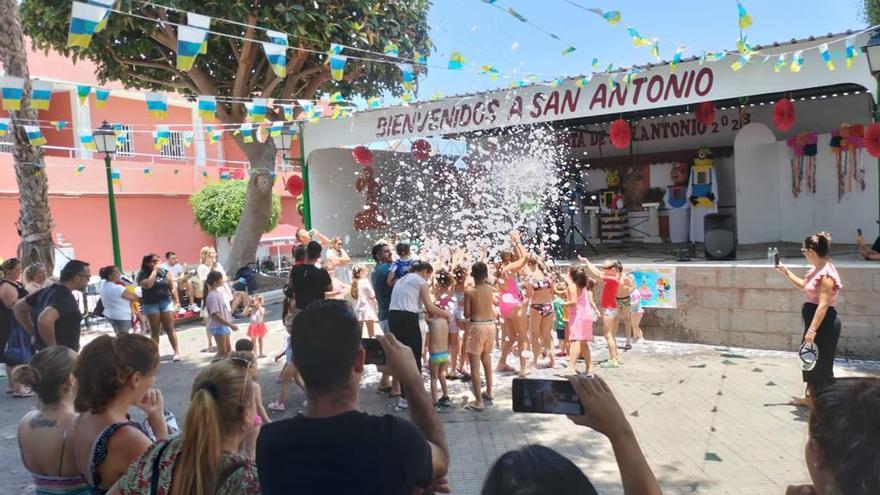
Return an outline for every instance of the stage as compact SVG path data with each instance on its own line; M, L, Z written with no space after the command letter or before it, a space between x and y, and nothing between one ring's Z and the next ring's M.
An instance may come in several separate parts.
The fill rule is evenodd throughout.
M706 261L698 245L697 257L690 261L680 261L673 254L674 246L666 244L633 244L612 247L597 245L598 255L579 247L578 251L597 263L607 258L620 259L626 271L655 267L674 268L676 309L648 309L642 323L647 339L735 346L760 349L795 350L801 342L803 327L800 312L804 297L767 259L767 244L739 245L736 261ZM843 328L838 346L838 356L880 358L880 306L877 302L877 294L880 289L880 262L865 261L857 253L855 245L832 243L832 258L841 275L844 288L836 306ZM802 277L807 268L797 243L772 244L779 249L782 262Z

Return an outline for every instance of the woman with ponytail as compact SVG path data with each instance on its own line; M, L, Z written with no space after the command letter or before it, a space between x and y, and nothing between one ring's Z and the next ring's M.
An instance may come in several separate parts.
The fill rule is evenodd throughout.
M77 466L84 475L94 494L103 494L125 473L129 466L156 441L164 438L168 435L161 392L153 387L159 368L159 355L157 343L145 336L136 334L121 334L115 337L104 335L98 337L84 347L79 356L74 372L77 382L76 408L80 413L73 438L73 446ZM144 413L155 438L147 434L141 424L130 421L127 411L133 406L140 408Z
M77 415L74 409L74 400L76 384L73 374L77 356L73 350L63 346L51 346L35 354L29 364L16 367L14 374L15 382L27 385L36 392L39 400L37 408L23 415L18 427L18 438L23 466L32 474L35 495L87 495L91 493L86 481L77 468L70 440Z
M252 459L239 453L239 446L246 437L255 440L256 435L248 435L254 427L254 388L248 372L252 361L240 358L229 358L216 361L203 370L194 380L183 434L155 445L135 461L119 481L116 493L127 495L154 493L173 495L234 495L256 495L261 492L256 467ZM254 452L253 444L244 450Z
M833 364L842 325L835 308L838 296L843 287L840 276L830 259L831 235L825 232L819 232L805 238L801 251L811 267L802 280L780 262L776 269L787 277L793 285L804 292L806 301L803 305L802 314L804 325L803 344L814 344L818 356L814 367L808 369L811 363L807 363L802 374L806 387L807 398L793 400L789 404L804 407L809 405L808 401L817 391L834 383Z

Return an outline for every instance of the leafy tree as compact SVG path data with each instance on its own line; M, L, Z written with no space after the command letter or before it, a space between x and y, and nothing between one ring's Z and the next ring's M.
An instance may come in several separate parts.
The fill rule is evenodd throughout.
M370 0L293 0L284 2L260 0L174 0L174 8L238 22L242 27L214 21L211 30L259 41L268 40L258 26L290 34L290 45L300 50L288 53L287 75L282 80L273 72L259 43L209 34L207 53L197 57L193 68L188 73L176 69L177 30L173 24L153 22L116 13L111 14L107 28L94 36L88 49L65 48L72 3L53 0L24 0L22 7L23 22L36 47L44 49L52 48L75 59L88 59L97 65L97 76L102 82L117 81L130 88L180 92L185 95L214 95L239 98L261 97L291 99L310 99L322 91L339 91L346 98L354 95L371 96L387 91L399 95L403 90L400 69L393 64L349 58L344 81L331 81L326 53L331 42L381 52L388 42L396 42L402 55L410 56L414 51L427 55L431 47L428 34L427 15L431 0L382 1ZM233 138L248 158L251 168L246 201L229 259L224 262L233 271L253 259L262 229L270 212L271 172L277 155L273 143L244 143L240 135ZM133 1L126 3L136 14L162 21L186 24L185 13ZM217 103L218 119L227 124L241 123L247 118L244 104ZM283 121L275 108L269 118ZM348 49L345 54L352 56L366 56Z
M54 261L54 251L52 241L52 221L48 203L48 184L46 176L36 164L43 163L41 148L31 147L23 127L15 125L11 129L14 145L12 153L19 192L20 215L17 226L21 240L18 250L18 254L25 266L38 262L44 263L49 273L53 273ZM28 79L29 73L26 48L16 0L0 0L0 64L8 75ZM30 82L27 81L21 103L21 110L9 112L13 120L33 121L38 118L37 111L30 107Z
M870 25L875 25L880 24L880 0L863 0L863 15Z
M193 210L195 221L205 233L214 237L231 237L235 234L246 203L246 196L248 185L247 181L241 180L230 180L209 183L190 197L189 202ZM260 229L261 233L270 231L278 225L281 209L280 195L273 193L271 199L271 209L267 220Z

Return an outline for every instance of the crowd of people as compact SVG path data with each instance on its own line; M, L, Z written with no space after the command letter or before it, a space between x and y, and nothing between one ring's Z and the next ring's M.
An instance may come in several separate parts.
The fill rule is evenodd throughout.
M87 262L68 261L56 283L46 286L46 275L11 258L0 265L0 333L13 396L37 395L38 407L21 418L18 434L23 464L32 475L38 493L190 494L325 493L335 486L366 493L448 492L449 448L438 411L452 406L446 380L469 379L473 398L464 408L478 414L494 403L494 372L516 373L523 378L539 367L555 368L567 360L560 372L571 384L586 414L569 418L606 436L612 445L626 494L660 494L660 487L639 446L635 434L607 383L594 372L590 344L599 319L610 358L599 366L612 369L622 366L616 333L621 319L625 329L624 349L642 342L638 290L620 262L612 259L597 266L584 257L563 272L536 246L529 253L516 230L496 258L428 241L417 249L405 242L378 242L372 250L375 268L353 263L339 241L300 231L300 244L294 248L282 319L288 333L287 346L275 359L285 358L280 397L267 407L283 411L289 381L304 389L306 401L297 416L271 422L256 377L266 331L262 298L237 292L210 247L203 250L196 282L176 266L173 254L145 256L134 288L114 266L101 268L103 311L116 335L101 335L79 349L81 312L72 293L84 290L92 274ZM833 378L833 362L841 326L834 307L843 282L830 260L830 235L821 232L806 238L801 248L812 269L801 279L781 263L777 269L805 294L803 363L808 396L797 404L810 407L809 436L805 456L812 484L789 487L787 494L852 495L880 494L880 380ZM210 348L216 347L216 358L194 378L182 430L165 408L162 394L154 385L160 366L158 344L162 328L179 360L173 315L181 306L201 307ZM486 473L482 494L598 493L586 475L566 457L546 446L530 445L502 454ZM409 420L390 414L375 416L361 411L359 396L367 356L362 339L365 333L379 343L385 358L378 390L398 399L393 409L408 412ZM230 342L237 310L249 318L248 338ZM130 331L138 313L144 314L150 337ZM15 342L23 337L33 344L32 355L18 353ZM18 280L30 270L35 293ZM141 409L142 421L131 420L130 408ZM430 370L427 388L421 373L423 366ZM500 347L499 361L492 363L492 351Z

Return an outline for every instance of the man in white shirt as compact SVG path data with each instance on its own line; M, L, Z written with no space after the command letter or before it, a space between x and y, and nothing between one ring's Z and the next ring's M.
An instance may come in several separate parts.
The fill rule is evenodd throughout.
M168 272L173 278L176 283L176 286L172 293L176 305L180 307L183 293L188 296L192 305L192 288L185 274L185 270L178 260L175 252L169 251L165 253L165 261L159 266Z

